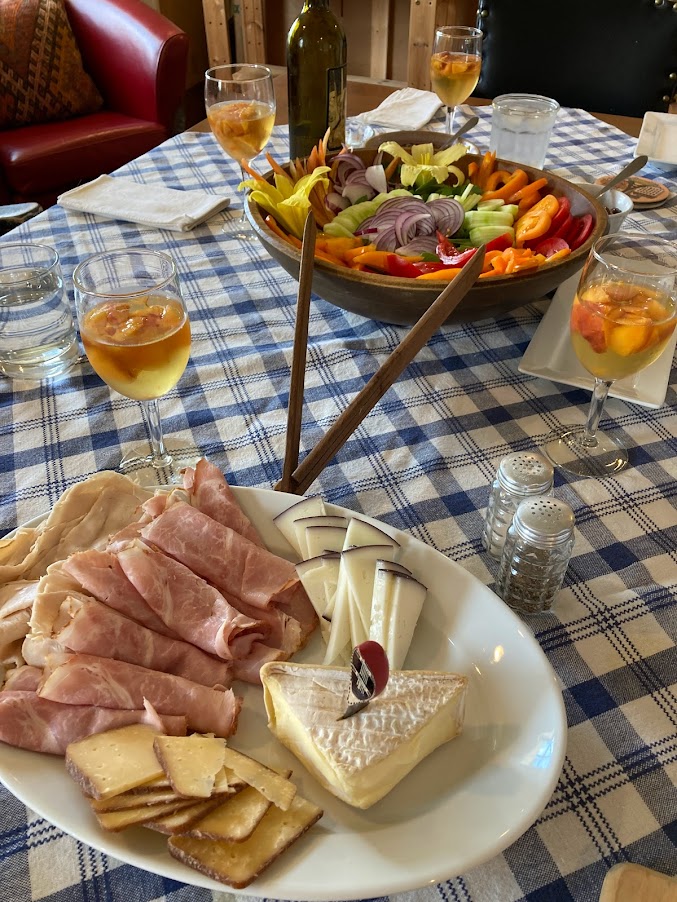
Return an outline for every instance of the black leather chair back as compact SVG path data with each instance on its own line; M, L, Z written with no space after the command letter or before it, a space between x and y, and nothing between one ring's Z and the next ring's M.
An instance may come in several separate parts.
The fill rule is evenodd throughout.
M477 22L484 33L482 71L479 83L474 93L477 97L492 98L502 93L523 92L543 94L554 98L563 106L583 108L593 112L642 117L647 110L666 112L677 91L677 2L665 0L564 0L555 4L546 0L479 0Z

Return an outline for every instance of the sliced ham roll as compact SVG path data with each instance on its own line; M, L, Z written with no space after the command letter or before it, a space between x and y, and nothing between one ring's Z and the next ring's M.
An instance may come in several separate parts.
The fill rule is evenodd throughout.
M218 590L178 561L141 543L134 543L128 548L120 551L117 556L123 572L148 605L174 633L209 653L226 660L245 658L249 653L253 642L265 640L270 630L261 620L246 616L230 604Z
M232 529L216 521L204 513L185 503L178 503L168 508L157 518L145 526L141 532L143 538L216 586L230 598L238 599L256 608L267 608L275 599L276 595L296 583L302 588L293 564L246 539Z
M63 563L63 568L78 581L83 588L92 596L125 616L154 631L171 638L177 638L175 634L149 606L126 577L115 555L109 551L85 551L71 556Z
M68 651L115 659L144 667L148 669L176 675L208 687L229 686L232 678L230 664L206 653L194 645L180 640L169 638L146 628L99 602L92 600L78 609L68 624L55 635L56 641Z
M220 469L202 457L193 468L187 468L184 473L184 487L189 495L189 503L193 506L221 524L230 528L255 544L263 547L264 543L255 527L243 512L236 499L235 495Z
M43 677L43 670L38 667L27 665L21 665L9 671L3 687L3 691L12 690L36 691L39 684Z
M38 694L42 698L71 705L89 705L106 708L141 709L146 698L159 714L186 714L188 729L205 733L212 732L221 737L227 737L235 732L242 699L234 695L232 691L208 688L178 676L162 673L132 664L102 657L75 654L49 672L39 687Z
M32 691L6 690L0 692L0 741L23 749L63 756L68 745L91 734L135 723L146 723L157 727L156 718L145 709L124 710L86 705L76 705L64 704L42 698ZM173 735L186 735L186 717L159 715L164 732Z

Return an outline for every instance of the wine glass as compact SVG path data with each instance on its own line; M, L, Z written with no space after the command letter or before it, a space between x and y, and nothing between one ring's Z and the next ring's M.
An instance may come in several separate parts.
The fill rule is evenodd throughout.
M481 68L482 30L469 26L441 26L436 29L430 67L430 73L432 89L446 106L446 129L449 134L453 134L456 107L466 101L477 85Z
M137 482L160 484L179 481L179 474L164 441L158 400L177 384L186 367L189 358L191 335L189 320L181 295L176 265L169 255L158 251L142 249L124 249L98 253L78 264L73 275L76 309L84 350L95 372L112 388L124 396L141 402L149 427L151 452L147 455L147 448L134 449L123 457L120 466L122 472L134 475ZM141 474L142 468L150 468L151 476L146 481Z
M275 119L276 105L272 74L269 68L261 65L229 64L212 67L205 72L205 104L208 120L213 134L224 151L241 166L242 179L246 176L241 161L249 162L261 152L270 139ZM247 225L244 203L241 218L227 220L222 231L234 237L246 240L255 240L255 232Z
M601 238L593 245L583 270L571 311L570 330L572 344L579 361L595 378L591 403L585 425L566 428L543 448L552 463L573 474L600 477L621 472L628 465L628 452L619 439L599 430L598 426L608 392L614 381L638 373L658 358L668 343L677 323L677 250L671 242L645 233L620 232Z

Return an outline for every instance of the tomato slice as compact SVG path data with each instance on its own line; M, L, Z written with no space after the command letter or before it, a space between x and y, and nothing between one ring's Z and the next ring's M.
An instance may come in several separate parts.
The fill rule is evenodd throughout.
M548 237L561 238L566 241L570 231L573 231L574 221L574 217L569 213L556 230L552 231Z
M574 237L568 241L570 248L574 250L581 246L588 238L592 232L594 227L594 221L592 215L588 213L578 217L579 221L579 227Z
M569 250L569 246L567 242L561 238L555 237L550 237L540 241L533 249L535 254L541 254L547 258L548 258L560 251L565 250Z

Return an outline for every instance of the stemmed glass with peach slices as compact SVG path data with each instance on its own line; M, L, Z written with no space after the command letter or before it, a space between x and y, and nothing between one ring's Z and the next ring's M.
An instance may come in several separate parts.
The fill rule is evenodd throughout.
M113 389L128 398L140 401L144 410L150 438L150 455L147 447L131 449L120 461L120 470L138 482L155 485L180 481L180 475L175 458L169 452L165 443L158 401L177 384L185 369L189 358L191 339L190 323L181 294L176 266L173 259L163 252L143 249L121 249L96 254L80 263L73 273L76 309L82 341L88 359L95 372ZM185 466L200 455L196 448L191 459L181 460ZM189 454L192 449L182 447L182 454Z
M593 246L586 262L572 306L570 320L571 341L578 359L594 378L593 395L585 425L566 428L544 447L546 454L555 465L573 474L600 477L621 472L628 464L628 452L618 437L600 431L598 426L609 390L615 380L636 374L654 362L665 350L677 324L677 249L668 241L643 233L620 232L599 239Z
M275 121L276 105L272 73L270 69L262 65L236 64L223 64L206 70L204 92L206 113L212 133L226 154L240 164L243 179L242 161L248 163L262 152L270 138ZM241 217L229 219L222 229L223 233L244 240L256 240L256 235L246 221L245 207L243 203Z
M465 102L473 92L478 82L481 69L481 53L483 33L477 28L466 26L441 26L436 29L430 65L430 75L432 89L446 106L446 132L451 135L453 131L457 106Z

